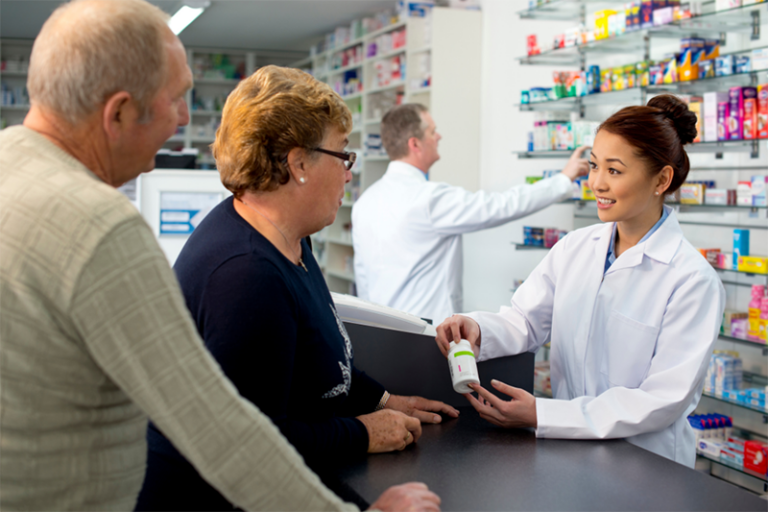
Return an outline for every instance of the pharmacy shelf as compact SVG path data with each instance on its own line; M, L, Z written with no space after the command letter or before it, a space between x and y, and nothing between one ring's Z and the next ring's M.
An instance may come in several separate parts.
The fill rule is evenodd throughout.
M365 58L366 62L372 62L385 59L391 57L405 53L406 53L408 47L405 46L383 53L372 56Z
M373 39L379 36L396 30L402 28L406 26L406 21L405 20L392 24L375 31L368 33L364 38L369 40Z
M361 92L357 92L359 93L355 93L344 95L340 95L343 100L346 101L357 99L362 97L363 93Z
M215 79L199 78L195 78L194 81L194 85L216 85L236 86L240 83L241 79Z
M389 161L389 157L385 155L372 155L368 156L364 155L363 158L364 160L373 161Z
M347 281L354 282L355 280L354 274L349 273L332 269L326 268L325 273L330 276L336 277Z
M351 240L345 240L333 238L330 237L325 240L328 242L340 245L351 247L353 247L353 244Z
M519 105L519 111L556 111L569 110L576 111L582 106L587 106L607 104L617 104L630 103L637 104L642 103L644 94L656 94L669 91L671 86L650 86L648 87L640 87L623 90L600 93L577 97L568 97L552 100L523 104Z
M379 116L378 118L374 118L366 120L364 122L365 125L378 124L380 123L382 119Z
M194 136L190 138L190 142L195 143L200 143L211 144L215 141L215 137L199 136Z
M768 413L765 408L761 408L754 406L748 405L734 400L726 399L720 396L704 391L703 396L739 407L745 409L765 415ZM765 417L768 418L768 416Z
M744 345L758 348L762 349L763 355L768 357L768 345L761 342L746 339L723 334L719 334L719 339L726 341L738 343Z
M212 110L192 110L191 113L194 116L212 116L217 117L222 115L222 111Z
M700 154L705 153L709 154L738 153L754 153L759 147L760 143L767 139L753 139L749 140L737 140L693 143L685 146L686 152L690 154ZM520 151L512 152L520 158L568 158L573 150L536 150L534 151Z
M524 19L558 21L581 21L586 11L586 5L593 3L608 4L613 3L619 6L623 6L624 2L620 0L551 0L551 1L523 10L517 12L520 18Z
M25 104L14 104L12 105L0 105L0 110L6 110L25 111L29 110L30 106L31 105Z
M431 86L425 86L427 87L422 87L410 89L408 92L409 95L423 94L431 92Z
M690 34L702 37L717 37L724 32L751 32L753 28L753 20L751 12L763 8L759 4L746 7L706 14L693 18L665 25L634 30L615 36L565 48L547 50L535 55L524 56L516 59L523 65L541 65L580 66L585 55L590 54L619 54L647 52L649 43L648 38L680 38ZM759 22L757 30L759 35Z
M544 246L538 246L518 243L516 242L512 242L513 247L514 245L515 250L549 250L552 249Z
M331 48L325 51L322 55L327 56L331 56L337 53L339 53L356 46L364 44L365 40L368 36L367 35L355 39L341 45L337 47Z
M330 70L322 75L317 76L319 77L330 76L332 75L341 74L354 69L358 69L363 67L364 63L363 61L356 63L352 64L342 67Z
M405 86L405 81L400 80L387 85L370 89L367 93L375 93L382 92L394 89Z
M424 46L413 50L409 50L408 53L412 55L415 54L421 53L428 52L432 50L431 45L426 45Z
M0 78L11 77L27 77L28 73L24 71L0 71Z
M174 135L167 140L166 142L185 142L186 138L187 137L183 134L176 134L178 135Z
M716 458L708 454L701 453L697 453L698 457L705 459L709 461L729 468L751 477L756 478L764 482L768 482L768 477L765 475L761 475L761 474L737 465L726 462L718 458Z

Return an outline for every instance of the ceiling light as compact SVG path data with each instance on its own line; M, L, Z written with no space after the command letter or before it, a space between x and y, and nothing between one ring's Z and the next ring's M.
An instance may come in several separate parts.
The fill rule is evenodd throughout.
M177 35L181 32L201 14L211 3L207 1L199 2L194 2L188 1L172 16L168 23L170 29Z

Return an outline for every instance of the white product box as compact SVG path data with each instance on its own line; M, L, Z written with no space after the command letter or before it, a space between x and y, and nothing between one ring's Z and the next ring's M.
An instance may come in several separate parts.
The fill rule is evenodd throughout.
M728 205L727 201L728 191L725 189L705 189L705 204L714 205Z
M747 181L740 181L737 186L737 205L744 206L752 206L752 197L751 182Z
M752 176L751 188L752 202L752 206L768 206L768 203L766 195L766 176Z
M704 127L703 140L707 142L713 142L718 140L717 127L718 107L718 103L728 101L728 92L708 92L703 94L703 111Z
M716 11L731 9L741 7L742 3L742 0L716 0L715 5Z
M709 455L713 457L719 458L720 452L724 445L724 443L715 440L711 438L700 438L697 443L697 452Z

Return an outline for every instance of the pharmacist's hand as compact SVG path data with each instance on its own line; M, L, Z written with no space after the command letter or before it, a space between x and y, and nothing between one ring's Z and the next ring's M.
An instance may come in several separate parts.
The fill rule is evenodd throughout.
M403 449L408 445L415 442L421 435L422 430L420 421L401 412L384 409L376 412L356 417L366 426L369 437L369 444L368 453L380 453Z
M589 174L589 163L588 159L582 157L582 153L586 150L591 149L591 146L581 146L575 150L570 157L568 162L562 172L565 175L572 181L581 176L585 176Z
M430 400L417 396L409 396L409 397L394 395L391 394L384 409L391 409L402 412L421 421L423 423L430 423L437 424L442 421L442 417L438 413L442 412L454 418L458 417L459 413L456 409L442 402Z
M480 328L476 321L466 316L460 315L453 315L438 326L436 340L438 347L443 355L447 358L450 347L450 342L453 341L457 343L464 339L470 343L476 356L478 355L481 341L481 333Z
M437 495L430 491L425 484L417 482L412 482L388 488L371 506L369 510L379 510L383 512L398 512L402 511L427 512L439 512L441 501Z
M507 428L518 428L537 427L536 402L534 396L524 390L510 386L494 379L491 383L497 390L513 398L509 401L502 400L478 384L468 384L472 389L478 393L477 399L470 394L464 395L473 407L477 410L481 417L495 425Z

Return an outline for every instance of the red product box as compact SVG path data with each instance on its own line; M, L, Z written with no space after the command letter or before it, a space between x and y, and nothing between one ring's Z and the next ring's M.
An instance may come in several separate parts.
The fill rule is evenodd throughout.
M765 476L768 472L768 446L756 441L745 441L744 464L744 468L754 471Z
M758 138L768 138L768 84L763 84L758 87L758 94L757 98L758 108Z

